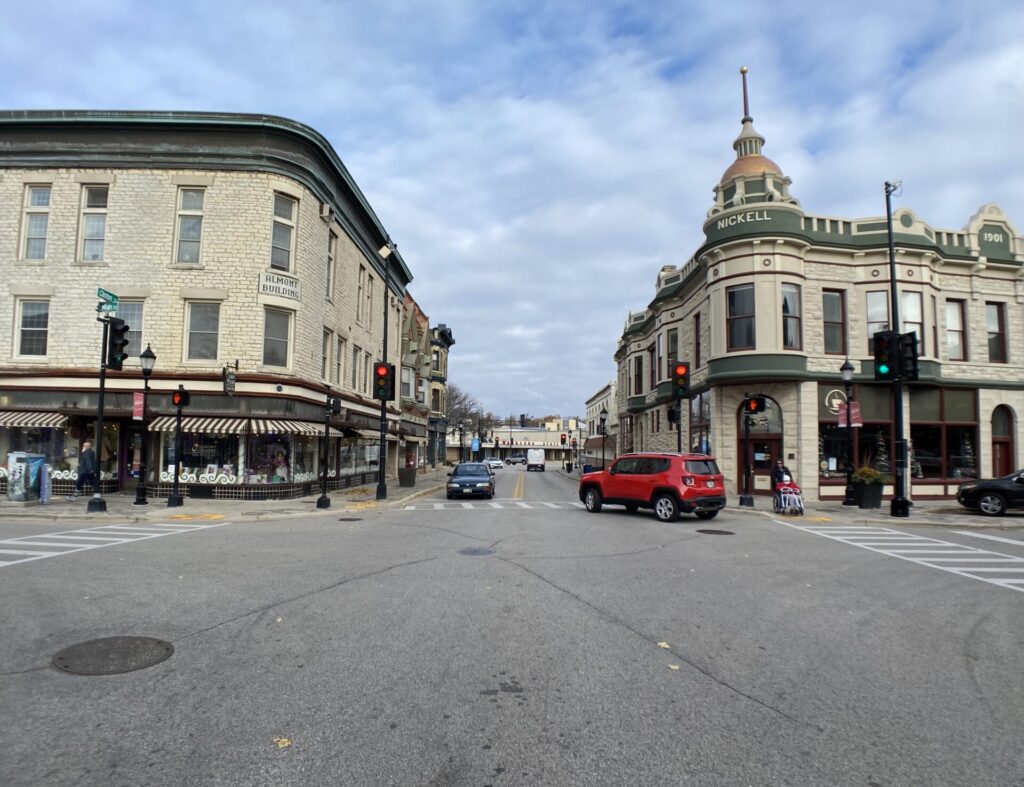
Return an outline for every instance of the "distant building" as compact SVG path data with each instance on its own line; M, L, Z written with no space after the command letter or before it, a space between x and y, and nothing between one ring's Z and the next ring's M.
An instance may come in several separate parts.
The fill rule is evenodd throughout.
M732 492L738 490L744 466L742 402L747 394L767 396L767 412L753 418L747 456L753 467L754 491L767 494L772 461L782 457L810 498L841 499L848 462L891 471L895 452L891 385L874 382L872 334L890 327L889 257L885 216L858 219L808 215L790 192L790 179L761 151L765 141L746 115L733 146L737 156L714 189L715 198L704 224L705 243L680 267L666 266L657 273L654 297L646 309L629 314L616 351L620 450L675 450L676 436L666 415L674 400L668 366L674 358L691 362L692 395L683 417L684 446L716 454ZM982 206L961 229L933 228L908 208L896 207L893 216L902 332L916 331L920 344L920 381L905 386L903 406L912 453L908 468L914 497L950 497L967 478L1007 474L1019 465L1024 405L1024 239L997 205ZM848 357L855 367L853 392L864 425L853 430L853 454L848 458L846 428L837 416L847 397L839 370Z

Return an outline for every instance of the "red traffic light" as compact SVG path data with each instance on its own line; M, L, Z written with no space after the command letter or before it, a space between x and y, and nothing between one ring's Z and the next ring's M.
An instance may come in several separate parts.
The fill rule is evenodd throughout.
M384 364L378 364L376 367L376 375L379 377L385 377L388 373L389 369L388 365Z
M688 366L683 363L677 363L674 368L674 372L675 376L680 377L685 376L688 371Z
M180 385L178 389L172 392L171 400L173 407L182 408L190 405L190 393Z

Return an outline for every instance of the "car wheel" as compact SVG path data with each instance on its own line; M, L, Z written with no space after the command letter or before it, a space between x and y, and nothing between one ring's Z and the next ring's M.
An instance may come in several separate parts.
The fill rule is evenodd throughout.
M634 513L638 510L639 506L635 503L625 504L626 511L630 513Z
M1000 516L1004 514L1006 510L1006 502L1002 495L992 492L982 493L978 500L978 508L983 515L990 516Z
M718 515L719 511L717 509L712 511L699 511L695 512L698 519L705 520L709 520L714 518Z
M679 506L674 496L667 494L661 494L654 500L654 510L658 519L663 522L673 522L679 517Z
M584 496L584 503L587 510L592 513L597 513L601 511L602 507L602 497L600 491L592 487L587 489Z

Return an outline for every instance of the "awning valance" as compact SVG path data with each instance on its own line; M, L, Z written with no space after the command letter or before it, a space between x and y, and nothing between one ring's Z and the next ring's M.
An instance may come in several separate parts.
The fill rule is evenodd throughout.
M406 441L404 442L417 443L424 443L428 442L426 437L407 435L402 438Z
M269 434L286 434L323 435L323 425L311 422L270 419L251 419L253 433L262 435Z
M239 418L234 418L182 416L182 433L239 434L244 432L249 419ZM149 425L149 431L162 432L174 432L176 427L176 416L159 416L151 421Z
M67 417L59 413L34 411L30 412L8 411L0 411L0 427L47 428L54 428L62 426L67 422Z
M364 429L356 430L359 436L370 439L379 441L380 437L379 431L376 431ZM390 441L397 441L398 437L389 433L386 435L386 439Z

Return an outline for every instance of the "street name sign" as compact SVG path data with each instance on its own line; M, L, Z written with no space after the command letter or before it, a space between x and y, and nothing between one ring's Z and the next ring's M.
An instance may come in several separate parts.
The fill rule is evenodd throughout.
M119 299L117 295L102 288L98 288L97 292L97 296L101 299L116 306L118 303Z

